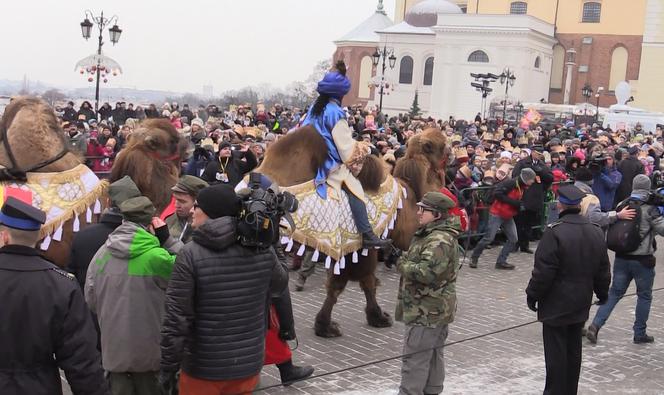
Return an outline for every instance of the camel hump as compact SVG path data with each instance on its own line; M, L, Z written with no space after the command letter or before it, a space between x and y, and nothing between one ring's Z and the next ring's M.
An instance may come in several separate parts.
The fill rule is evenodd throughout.
M324 139L313 126L308 125L295 130L282 137L270 146L258 171L264 174L281 186L291 186L303 183L314 179L318 168L322 166L327 156L327 147Z

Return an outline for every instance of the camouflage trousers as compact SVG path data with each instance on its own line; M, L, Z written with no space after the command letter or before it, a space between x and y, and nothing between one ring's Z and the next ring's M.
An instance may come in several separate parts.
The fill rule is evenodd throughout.
M406 325L404 339L403 354L413 354L402 357L401 382L398 395L442 394L445 375L443 346L448 335L448 324L435 327L415 326Z

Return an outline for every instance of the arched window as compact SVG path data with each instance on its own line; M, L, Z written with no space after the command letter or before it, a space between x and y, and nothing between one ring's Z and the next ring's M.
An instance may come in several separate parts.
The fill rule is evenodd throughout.
M527 14L527 3L523 1L515 1L511 3L510 8L510 14Z
M474 62L487 63L489 62L489 58L487 54L484 51L480 50L476 50L470 54L468 58L468 62Z
M425 64L424 72L423 85L427 86L431 86L432 84L433 77L434 61L434 57L430 57L426 59Z
M610 79L609 86L609 90L614 91L617 84L621 82L626 80L627 75L628 55L626 48L622 47L618 47L613 50L611 60Z
M582 22L587 23L599 23L601 15L601 3L597 2L587 2L583 4Z
M413 77L413 58L409 56L405 56L401 59L400 64L399 79L399 83L404 84L411 84Z
M562 89L563 81L563 76L565 60L565 49L560 45L556 45L553 49L553 57L551 73L551 78L550 87L553 89Z
M371 83L372 75L372 68L373 68L371 56L368 55L363 57L360 63L360 73L358 95L359 98L369 98L371 89L369 85Z
M534 67L534 68L539 69L540 69L541 63L541 59L538 55L535 60Z

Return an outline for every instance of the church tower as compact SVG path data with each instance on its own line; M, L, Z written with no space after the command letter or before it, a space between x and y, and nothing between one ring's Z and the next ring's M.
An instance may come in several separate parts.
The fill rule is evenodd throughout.
M664 85L664 74L662 71L662 65L664 65L664 0L648 0L646 9L645 24L638 87L635 97L635 101L634 105L652 111L664 112L664 106L661 96Z

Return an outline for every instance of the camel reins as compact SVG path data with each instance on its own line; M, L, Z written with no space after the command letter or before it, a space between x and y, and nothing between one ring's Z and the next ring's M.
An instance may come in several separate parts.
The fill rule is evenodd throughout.
M35 171L51 164L59 160L66 155L69 151L67 145L63 141L63 149L58 154L51 158L32 166L25 170L21 169L18 165L16 159L9 143L7 133L7 129L3 128L0 135L0 139L2 139L3 145L6 151L12 166L9 170L19 174L23 174Z

